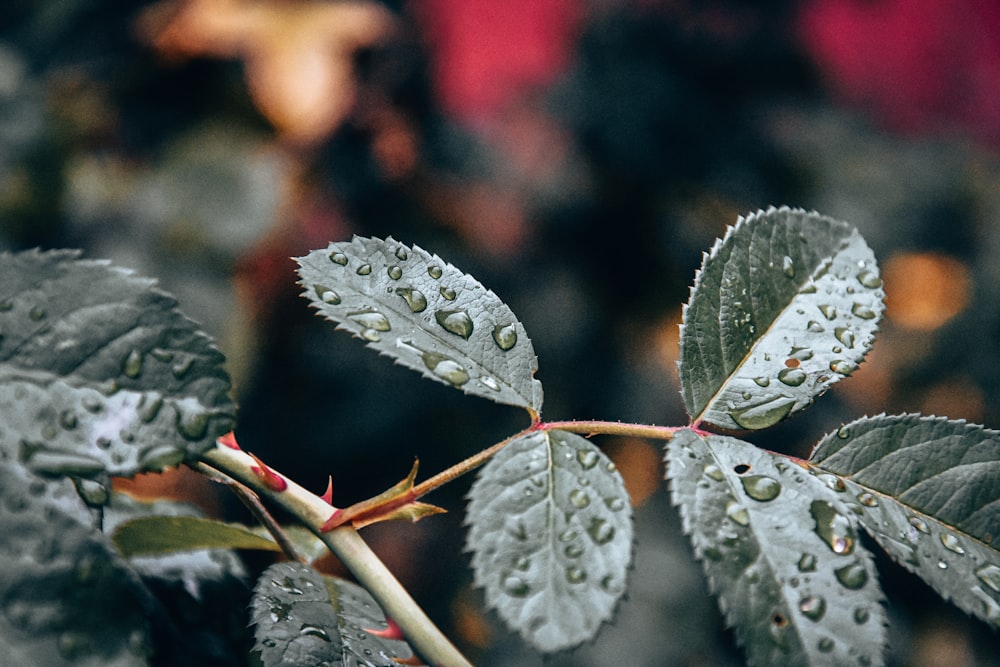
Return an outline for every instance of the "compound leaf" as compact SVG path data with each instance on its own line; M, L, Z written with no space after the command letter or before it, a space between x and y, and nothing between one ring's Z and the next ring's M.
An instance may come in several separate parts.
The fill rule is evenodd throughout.
M1000 433L960 421L910 414L859 419L822 438L809 459L818 468L842 476L858 503L861 524L894 559L919 576L947 600L996 627L1000 627L1000 552L991 544L1000 534Z
M684 310L679 367L684 401L693 423L705 422L730 430L754 430L768 427L806 407L832 384L855 370L872 344L879 319L884 309L882 285L872 252L854 227L818 214L784 207L759 212L740 219L704 258Z
M151 600L147 591L137 576L117 554L103 535L85 523L88 517L69 480L43 482L15 462L4 462L0 467L0 556L5 566L0 569L0 649L5 664L36 665L134 666L148 663Z
M397 667L398 661L412 658L412 652L405 642L378 635L389 627L381 610L367 591L357 585L338 578L321 575L306 565L288 562L274 565L265 570L255 587L251 607L256 639L254 650L259 651L263 667L314 667L320 664L380 667Z
M410 247L389 239L355 237L351 242L332 243L325 250L315 250L298 260L304 294L321 314L383 354L433 380L500 403L523 407L537 416L542 406L542 386L534 377L538 362L525 330L507 305L472 277L417 246Z
M106 474L128 476L138 472L159 470L214 446L215 439L232 428L236 408L229 394L229 379L221 365L224 359L208 337L176 309L176 300L155 288L153 282L100 261L84 261L70 251L0 253L0 413L5 423L0 449L16 456L30 468L40 474L94 477Z
M589 441L572 433L552 430L529 433L512 441L483 468L471 490L467 522L470 526L467 548L475 553L472 562L476 584L484 589L488 606L495 608L506 623L540 651L548 653L570 648L592 638L602 623L610 618L625 587L626 574L631 558L633 528L629 500L621 477L611 461Z
M680 507L684 530L689 533L728 623L733 626L751 665L774 665L882 664L885 638L881 592L871 556L858 542L854 516L838 492L803 468L735 438L681 430L667 446L667 462L673 502Z

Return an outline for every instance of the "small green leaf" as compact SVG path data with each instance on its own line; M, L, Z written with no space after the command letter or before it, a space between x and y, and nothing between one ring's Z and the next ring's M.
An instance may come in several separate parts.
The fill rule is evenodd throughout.
M102 535L83 522L82 504L75 500L72 484L68 480L40 481L15 463L5 462L0 465L0 553L4 566L0 571L0 653L4 665L82 665L94 667L109 665L128 667L146 664L150 653L149 622L153 604L143 584Z
M684 310L679 367L684 401L693 423L705 422L730 430L753 430L765 428L805 408L831 385L854 371L870 348L884 307L881 283L873 254L855 228L824 216L786 207L757 212L738 221L705 257Z
M324 250L316 250L298 259L304 294L322 315L366 342L368 346L433 380L500 403L523 407L538 415L542 405L542 386L533 376L538 366L531 342L509 307L472 277L417 246L410 248L391 239L355 237L351 242L332 243Z
M207 336L177 310L175 300L154 287L154 282L103 262L78 260L76 252L28 252L13 255L0 253L0 412L6 425L0 447L39 474L99 477L108 474L128 476L143 471L157 471L214 446L215 438L232 429L236 408L229 394L229 379L222 367L223 358Z
M632 546L631 506L621 476L607 457L586 439L566 431L537 431L513 440L484 467L470 492L468 549L474 552L473 565L476 584L484 588L487 604L539 651L549 653L570 648L594 637L601 624L610 618L625 586Z
M388 626L383 613L368 592L359 586L341 579L321 575L309 567L298 563L279 563L268 568L257 581L251 605L252 621L255 625L256 644L254 650L259 652L263 667L313 667L326 664L352 666L397 667L396 659L404 660L413 656L406 642L373 634L385 631Z
M271 538L259 535L246 526L193 516L160 516L139 517L125 522L115 529L112 539L119 552L126 557L154 555L201 549L250 549L280 551L280 547Z
M945 599L996 627L1000 627L1000 553L992 543L1000 537L1000 433L964 422L910 414L859 419L822 438L809 459L817 468L843 476L851 496L858 504L861 524L897 562L921 577Z
M680 507L684 530L689 534L728 623L733 626L751 665L882 665L885 636L881 594L871 556L858 542L854 516L839 493L803 468L735 438L681 430L667 446L668 477L674 503Z

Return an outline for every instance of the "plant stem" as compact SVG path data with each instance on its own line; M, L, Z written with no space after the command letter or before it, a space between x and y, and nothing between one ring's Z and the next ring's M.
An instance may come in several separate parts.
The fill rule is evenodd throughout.
M688 427L667 427L650 425L602 421L561 421L557 422L543 422L534 427L534 430L562 430L587 436L594 435L613 435L655 439L668 441L672 439L675 432Z
M335 509L321 498L285 477L287 488L278 492L267 486L252 469L259 464L244 451L222 446L217 446L201 455L202 461L248 487L295 516L331 550L378 602L387 615L396 622L415 651L430 664L448 667L472 667L470 663L439 630L352 526L341 526L325 533L319 529Z

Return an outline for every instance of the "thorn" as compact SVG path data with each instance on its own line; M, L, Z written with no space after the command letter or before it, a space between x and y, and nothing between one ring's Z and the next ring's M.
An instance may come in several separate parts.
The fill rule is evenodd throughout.
M404 640L404 635L396 622L392 618L387 616L386 619L388 626L386 629L382 630L365 629L365 632L371 635L386 639Z
M320 528L321 532L328 532L343 524L342 516L344 513L343 509L337 508Z
M333 490L332 479L332 475L328 477L328 485L326 490L321 497L326 503L332 506L332 496Z
M217 439L217 443L221 445L232 449L239 450L241 449L237 442L234 432L231 431Z
M421 666L426 664L419 659L416 655L411 656L411 657L403 659L402 658L394 657L393 660L396 664L405 665Z
M251 453L247 453L258 465L250 467L251 471L261 479L265 486L274 491L280 492L287 489L287 482L283 478L268 467L256 456Z

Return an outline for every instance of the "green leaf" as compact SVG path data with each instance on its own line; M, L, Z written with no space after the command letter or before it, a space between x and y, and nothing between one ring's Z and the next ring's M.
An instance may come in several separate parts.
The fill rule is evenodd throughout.
M885 639L881 594L871 556L858 542L854 516L839 493L798 465L734 438L681 430L667 446L667 462L673 502L680 507L684 530L689 533L728 623L733 626L751 665L813 665L882 664Z
M874 256L854 227L824 216L786 207L759 212L740 219L704 258L684 310L679 367L685 405L694 423L705 422L730 430L753 430L765 428L806 407L831 385L857 369L871 345L885 304Z
M996 627L1000 627L1000 552L991 543L1000 537L1000 432L959 421L910 414L859 419L824 437L813 452L809 460L820 469L843 476L849 491L858 502L861 524L894 559L924 580L947 600Z
M413 655L406 642L373 634L389 628L384 615L369 593L359 586L341 579L321 575L309 567L298 563L279 563L268 568L259 579L254 591L251 607L256 639L255 651L259 651L263 667L314 667L322 664L356 666L397 667L396 659L405 660Z
M476 584L485 590L486 603L538 650L548 653L570 648L594 637L601 624L609 619L625 587L627 569L631 560L633 527L629 499L621 477L610 460L586 439L566 431L537 431L513 440L482 469L470 492L467 522L470 526L467 548L475 553L472 561Z
M421 248L402 245L394 240L356 237L350 242L332 243L324 250L315 250L298 260L304 294L324 317L367 342L368 346L433 380L500 403L523 407L538 415L542 405L542 384L534 378L538 360L522 325L503 301L473 278Z
M280 551L280 547L271 538L259 535L246 526L195 516L160 516L141 517L126 521L117 527L112 536L113 543L125 557L163 554L201 549L252 549L272 551Z
M144 586L101 534L83 522L82 505L74 497L70 481L46 482L39 480L15 463L5 462L0 467L0 557L5 565L0 570L0 652L4 665L77 665L130 667L147 663L149 651L149 619L152 603Z
M223 357L207 336L177 310L175 300L154 287L154 282L100 261L83 261L69 251L0 253L0 413L5 421L0 447L41 474L93 477L109 474L129 476L138 472L159 470L213 447L215 438L232 429L236 408L229 394L229 379L222 367Z

